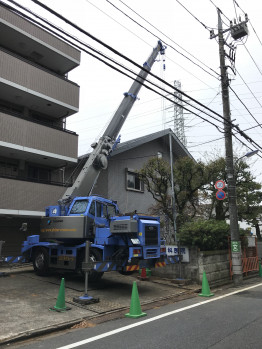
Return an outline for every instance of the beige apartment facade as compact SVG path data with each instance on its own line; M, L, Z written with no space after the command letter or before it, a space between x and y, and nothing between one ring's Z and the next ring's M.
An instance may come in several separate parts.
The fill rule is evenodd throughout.
M79 106L79 86L68 79L68 72L80 65L80 51L76 49L46 30L26 18L23 14L7 5L2 3L0 7L0 150L0 240L10 242L3 245L3 252L8 255L18 252L12 249L12 241L18 246L17 242L22 241L27 233L32 234L37 233L40 218L44 213L45 207L51 204L55 204L64 191L65 169L77 164L78 141L78 135L66 129L66 118L78 112ZM28 232L23 232L20 228L25 219L28 224Z

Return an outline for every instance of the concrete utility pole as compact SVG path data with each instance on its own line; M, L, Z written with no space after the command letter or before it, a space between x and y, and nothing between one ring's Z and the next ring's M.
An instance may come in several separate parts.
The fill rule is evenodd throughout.
M218 28L219 50L220 61L221 83L224 122L225 140L226 162L227 183L228 189L229 213L230 221L231 243L232 268L233 274L233 281L235 286L240 285L243 281L242 261L241 254L241 246L238 222L237 202L236 201L236 184L234 170L232 136L232 132L229 97L229 88L228 90L229 83L225 61L225 56L223 32L220 10L218 8Z

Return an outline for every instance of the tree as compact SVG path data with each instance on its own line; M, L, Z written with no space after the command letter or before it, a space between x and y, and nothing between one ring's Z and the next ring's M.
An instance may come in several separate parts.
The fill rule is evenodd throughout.
M262 217L262 207L261 203L262 201L262 197L261 184L255 181L255 177L252 175L246 162L240 161L236 167L237 181L237 194L238 212L239 220L245 221L256 229L256 235L261 241L261 237L259 225Z
M173 176L174 178L175 203L177 216L176 220L178 232L185 223L201 216L203 220L211 219L218 221L224 221L229 218L229 214L228 199L220 200L216 199L216 191L215 184L218 179L223 179L227 185L226 174L226 165L224 157L220 157L205 164L201 162L196 162L188 157L176 159ZM238 210L239 220L244 220L256 228L257 236L260 237L259 222L262 215L262 208L261 203L262 197L261 184L257 183L252 175L248 165L245 161L241 160L235 163L235 168ZM151 158L139 172L141 180L144 182L147 189L153 196L157 203L157 210L161 211L174 224L173 212L171 202L171 179L170 166L168 162L162 159L156 158ZM225 187L225 191L227 194L227 188Z
M249 165L245 161L241 160L235 162L236 189L237 197L238 217L240 221L245 221L255 227L257 232L257 236L260 237L259 222L262 215L262 208L261 204L262 198L261 184L255 181L255 177L251 173ZM223 179L227 185L226 172L225 170L226 166L225 159L221 157L213 161L209 162L206 167L206 176L209 180L201 194L203 198L209 202L209 204L205 206L206 212L208 218L214 218L217 220L224 220L229 218L229 210L228 199L222 200L217 200L216 193L215 182L219 179ZM227 187L224 188L225 192L227 193Z
M196 162L192 159L188 157L184 157L176 160L173 176L174 178L175 204L177 217L176 222L178 228L189 219L193 218L197 212L198 192L206 182L205 173L205 168L204 164L200 162ZM152 195L156 202L161 205L162 210L169 218L173 225L174 221L172 206L170 200L171 196L170 186L171 188L171 172L169 163L162 159L156 158L151 158L139 172L141 180L143 181L147 189Z

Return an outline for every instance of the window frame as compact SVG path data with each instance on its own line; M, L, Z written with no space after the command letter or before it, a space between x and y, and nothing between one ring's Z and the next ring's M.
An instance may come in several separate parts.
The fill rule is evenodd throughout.
M140 177L136 171L132 169L126 168L125 174L126 184L126 190L128 191L132 191L140 193L144 193L144 184L141 180L141 179L136 177ZM128 184L128 176L134 176L134 187L129 187ZM136 188L136 183L135 179L137 178L139 181L139 189Z

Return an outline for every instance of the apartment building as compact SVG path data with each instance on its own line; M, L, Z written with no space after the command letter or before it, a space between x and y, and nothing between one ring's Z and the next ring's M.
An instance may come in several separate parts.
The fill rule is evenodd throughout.
M12 250L12 241L17 245L24 240L26 234L37 234L40 218L44 213L45 207L51 204L56 204L64 191L64 175L65 169L77 163L78 141L78 135L66 129L66 118L79 111L79 86L68 79L68 72L80 65L80 52L62 40L26 18L18 11L1 2L0 7L0 144L0 240L7 241L2 248L6 256L16 252ZM25 220L28 224L28 232L19 229Z

